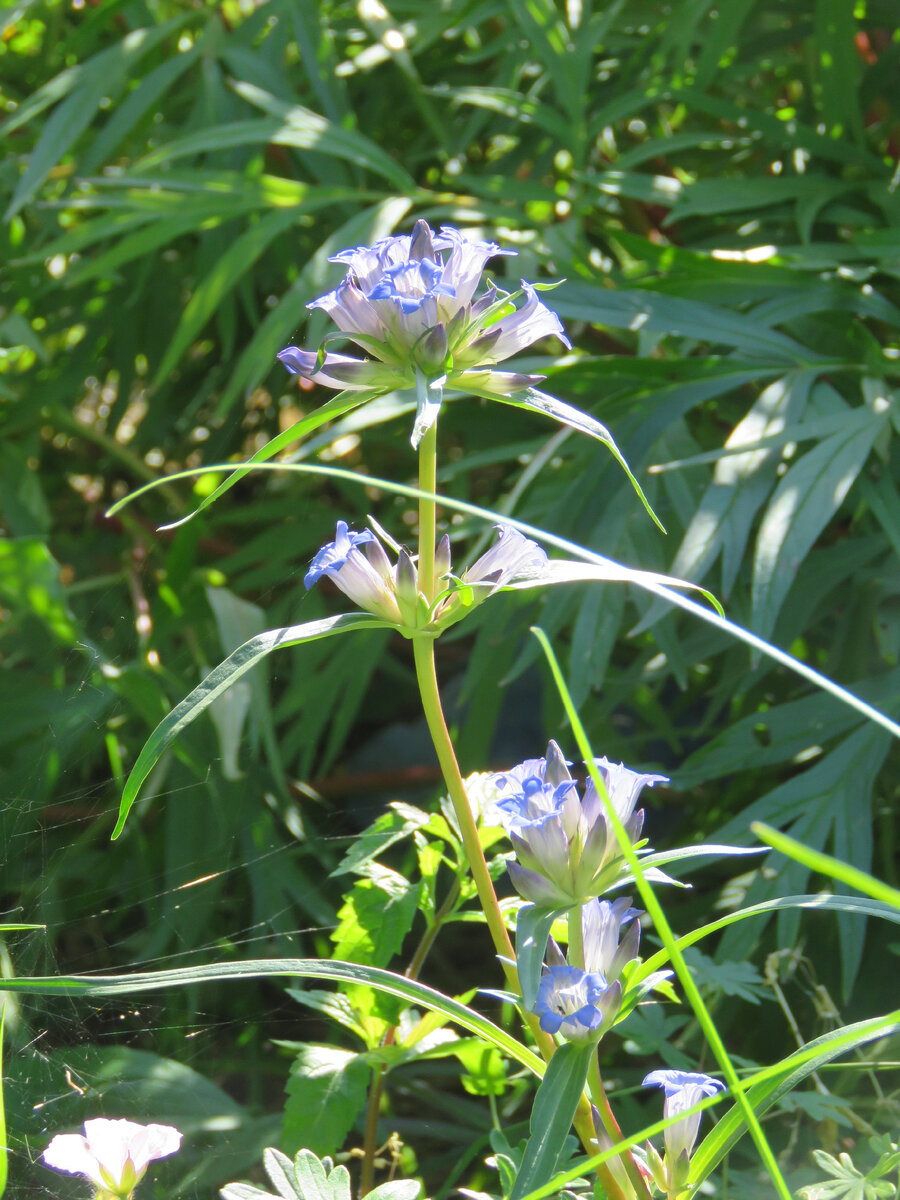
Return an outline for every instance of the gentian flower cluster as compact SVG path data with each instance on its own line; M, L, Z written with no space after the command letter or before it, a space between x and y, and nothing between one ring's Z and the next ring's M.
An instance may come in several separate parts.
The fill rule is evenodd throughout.
M64 1134L55 1136L43 1152L43 1162L55 1169L84 1176L96 1186L96 1200L129 1200L151 1161L169 1156L179 1150L182 1138L180 1131L168 1125L143 1125L123 1119L115 1120L99 1118L84 1122L84 1134Z
M507 864L512 883L522 897L542 907L570 909L606 891L618 881L623 871L624 861L604 803L590 779L581 797L557 744L551 741L545 758L527 761L493 779L500 795L497 805L498 813L516 852L516 860ZM662 776L638 773L604 758L596 760L611 802L633 844L638 840L643 824L643 810L634 811L643 787L668 780Z
M542 548L511 527L498 526L497 542L456 580L450 573L450 541L445 534L435 553L435 576L447 582L435 602L419 593L416 564L404 548L399 548L396 564L392 564L381 543L372 531L352 532L345 521L338 521L334 541L326 544L315 555L304 578L308 590L326 576L359 607L404 630L427 628L436 633L461 619L476 605L519 576L539 570L548 560Z
M418 404L412 439L415 448L437 417L445 386L477 395L508 397L539 383L544 377L497 371L494 366L545 337L554 336L571 349L558 316L545 306L532 285L522 280L521 292L510 295L492 286L476 296L486 262L494 256L514 253L489 242L466 239L457 228L445 226L436 234L424 220L418 220L411 235L399 235L339 253L329 260L347 266L347 275L337 288L307 305L327 312L342 333L372 356L365 359L288 347L277 356L289 371L328 388L370 390L377 394L393 390L416 388Z
M665 1156L664 1161L648 1141L647 1146L647 1163L654 1182L668 1197L676 1196L687 1187L691 1156L698 1135L702 1112L694 1112L675 1121L664 1130ZM702 1073L662 1069L651 1072L643 1080L643 1086L659 1086L665 1090L664 1118L678 1117L707 1097L712 1097L726 1090L724 1083Z

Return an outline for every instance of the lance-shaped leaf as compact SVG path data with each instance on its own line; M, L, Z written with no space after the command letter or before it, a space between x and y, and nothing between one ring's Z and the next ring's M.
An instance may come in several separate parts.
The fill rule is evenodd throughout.
M510 1200L520 1200L549 1181L554 1175L584 1087L591 1058L597 1048L591 1043L570 1042L556 1049L536 1095L530 1122L530 1135Z
M516 952L518 976L525 1008L530 1011L534 1006L540 981L542 967L552 924L566 910L556 910L528 904L519 910L516 928Z
M503 1029L459 1001L421 983L385 969L333 960L283 958L207 964L154 972L140 972L111 976L74 976L24 977L4 981L4 990L43 995L94 996L132 995L137 992L182 987L195 987L199 984L227 980L267 978L306 978L363 985L399 998L410 1004L437 1013L493 1046L540 1078L545 1072L545 1065L539 1057Z
M356 629L390 628L387 623L367 614L343 614L316 621L267 631L247 641L208 674L205 679L160 722L141 751L128 778L122 797L117 822L112 837L114 841L120 834L128 814L146 777L169 744L216 699L274 650Z
M506 396L500 395L488 389L480 390L467 379L467 388L474 394L514 407L541 414L604 443L627 476L647 512L664 534L665 528L655 513L610 432L603 424L588 414L564 402L533 387Z

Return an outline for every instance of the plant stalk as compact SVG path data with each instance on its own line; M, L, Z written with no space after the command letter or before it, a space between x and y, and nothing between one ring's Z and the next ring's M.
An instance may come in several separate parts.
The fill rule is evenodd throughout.
M495 948L511 990L521 996L516 965L516 955L503 918L490 876L456 754L443 712L436 672L433 637L424 634L413 638L415 670L425 717L460 830L471 873ZM436 503L432 498L437 490L437 423L424 435L419 448L419 491L428 494L419 496L418 589L431 604L435 596ZM590 1102L583 1093L575 1117L574 1126L586 1150L590 1153L595 1134ZM525 1013L525 1019L540 1054L548 1063L556 1049L556 1040L542 1030L535 1014ZM597 1170L610 1200L626 1200L605 1164Z

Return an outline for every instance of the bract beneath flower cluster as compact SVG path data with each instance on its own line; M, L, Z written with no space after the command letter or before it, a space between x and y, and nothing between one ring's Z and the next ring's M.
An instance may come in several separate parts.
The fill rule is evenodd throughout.
M511 527L497 526L497 541L458 578L451 574L450 540L445 534L435 553L435 575L442 589L435 598L420 594L416 564L405 548L399 548L395 564L391 562L382 544L372 531L352 532L345 521L337 521L335 541L325 544L314 556L304 580L307 590L326 576L360 608L396 626L408 636L417 631L437 634L464 617L475 606L522 574L531 575L548 561L542 548Z
M445 386L481 395L509 396L527 390L545 377L494 370L496 365L545 337L554 336L571 349L558 316L542 303L534 286L522 280L520 292L510 296L492 285L477 296L484 266L492 256L515 254L491 242L466 239L457 228L445 226L436 234L424 220L418 220L411 235L398 235L336 254L329 260L347 266L347 275L337 288L309 303L308 308L325 310L341 332L372 356L364 359L287 347L276 356L289 371L328 388L370 390L377 393L416 388L418 401L412 442L415 447L436 419Z

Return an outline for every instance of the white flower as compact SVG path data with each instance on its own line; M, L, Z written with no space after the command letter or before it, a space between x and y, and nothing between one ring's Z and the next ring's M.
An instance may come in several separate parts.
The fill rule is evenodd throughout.
M43 1160L50 1167L70 1173L83 1175L98 1187L98 1197L127 1200L142 1177L151 1161L171 1155L180 1149L182 1134L174 1127L154 1124L142 1125L125 1119L115 1120L99 1118L84 1122L84 1135L66 1134L55 1136L43 1153Z

